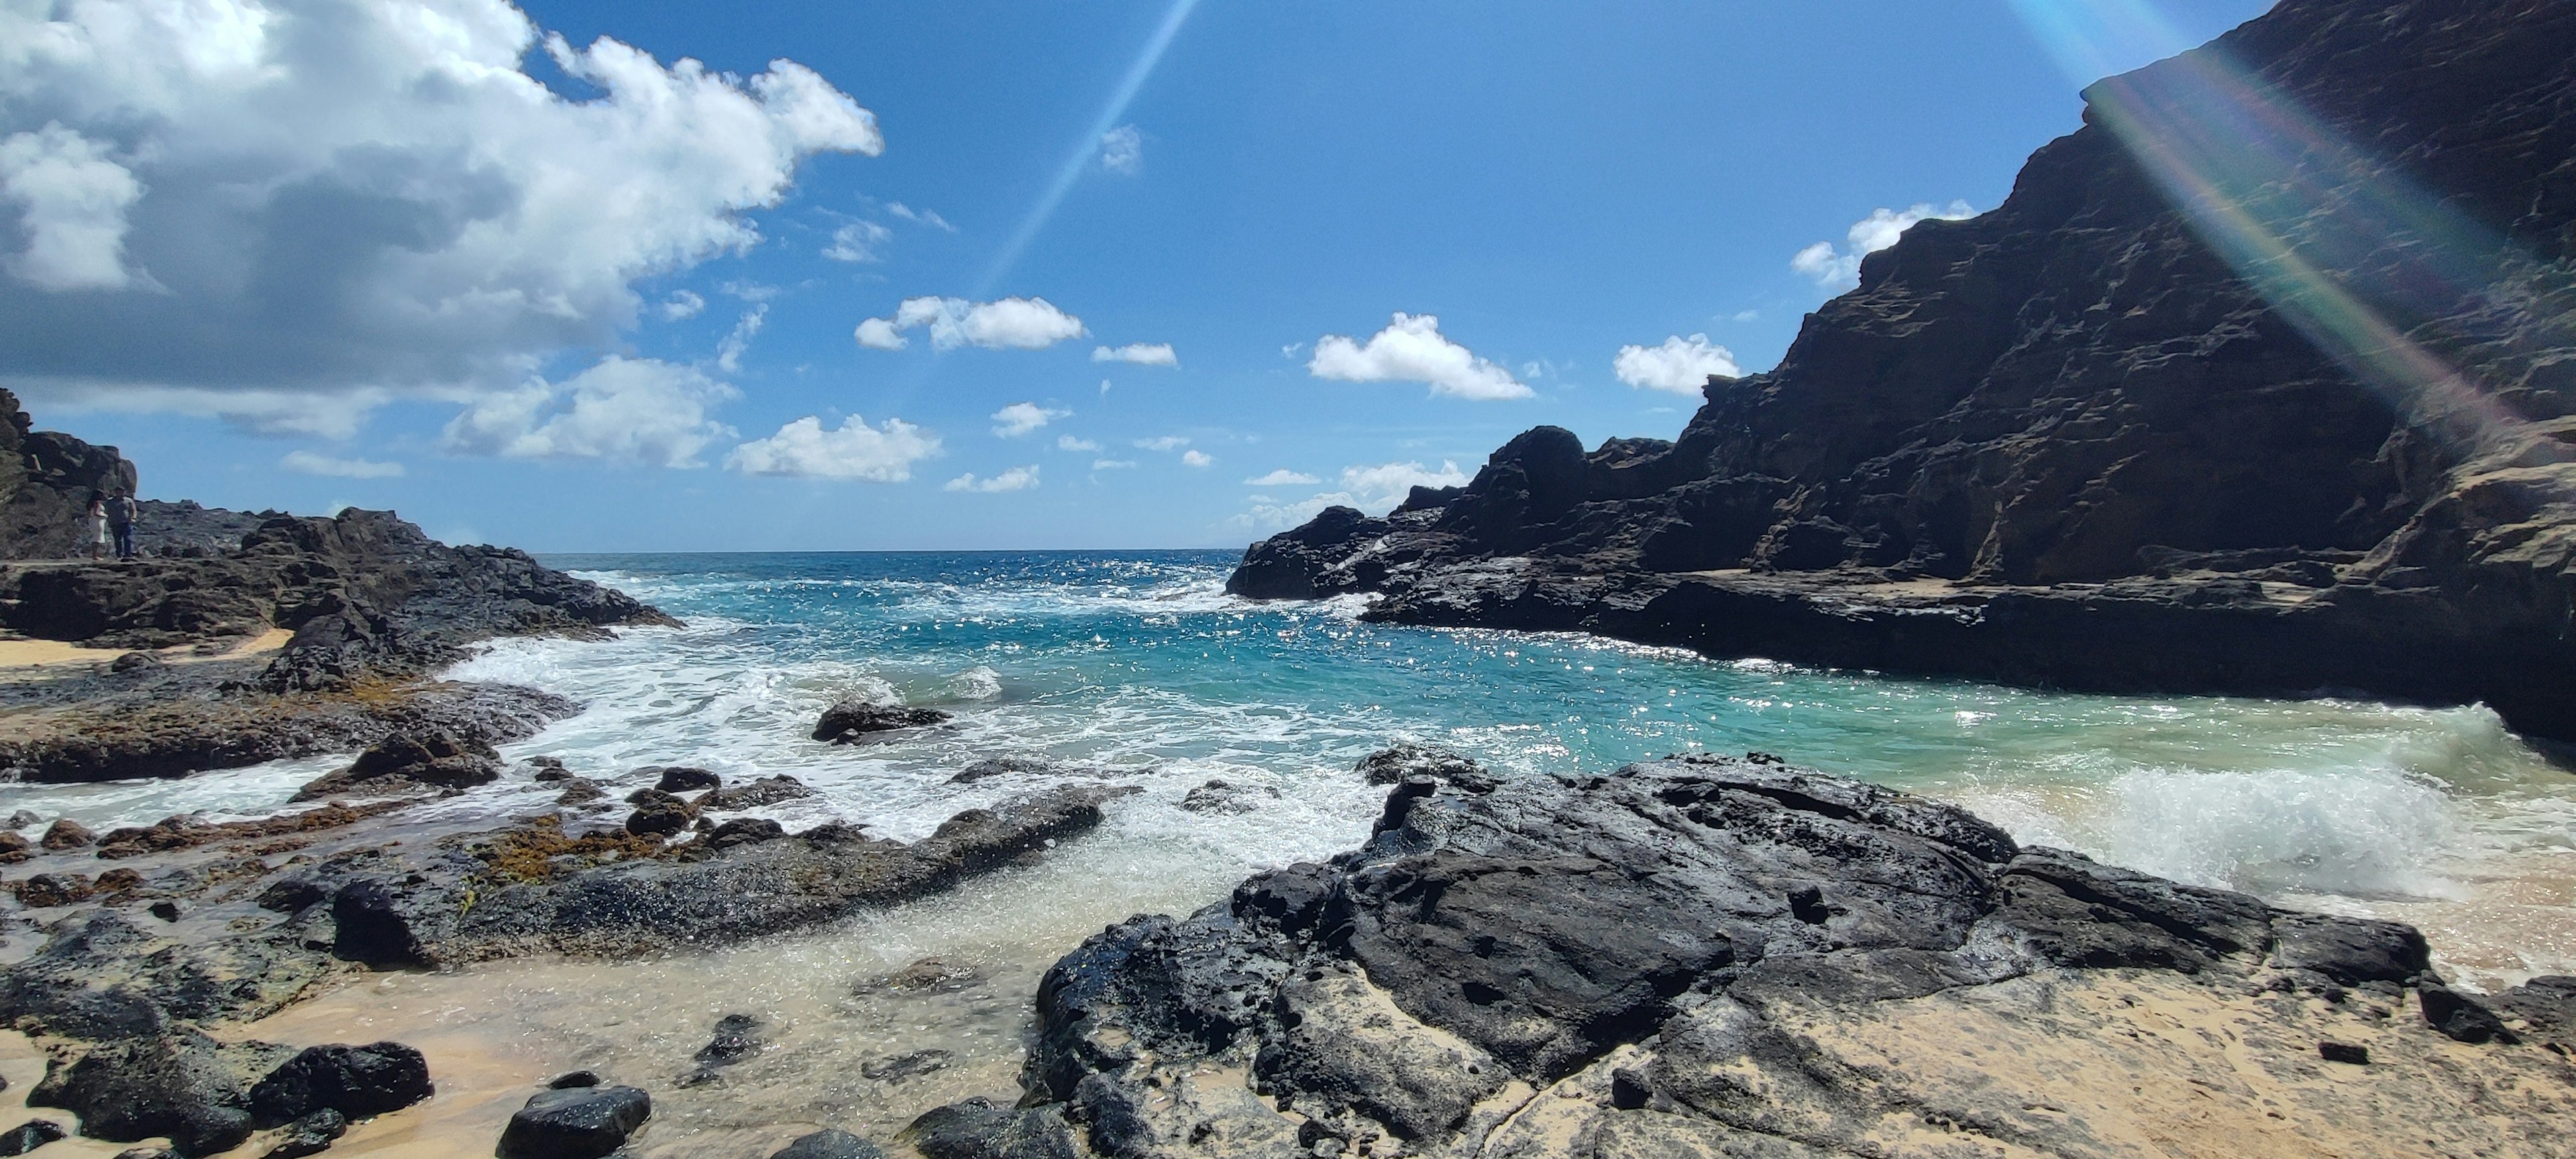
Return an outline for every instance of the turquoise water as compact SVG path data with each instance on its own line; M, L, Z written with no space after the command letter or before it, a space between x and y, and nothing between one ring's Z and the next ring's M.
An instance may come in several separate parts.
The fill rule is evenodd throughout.
M686 630L636 630L614 641L506 640L452 674L540 685L585 701L589 710L507 750L514 757L548 754L613 783L642 764L699 763L733 777L789 772L825 793L773 811L791 826L842 815L898 836L919 835L953 812L1055 782L1046 776L1004 776L960 787L946 778L982 756L1041 753L1142 788L1095 837L1105 889L1132 888L1140 909L1213 898L1250 869L1329 854L1363 839L1384 795L1349 772L1359 756L1400 738L1444 743L1513 773L1603 769L1669 752L1754 750L1966 803L2028 840L2056 844L2187 881L2245 889L2292 904L2397 916L2423 924L2457 967L2498 977L2576 968L2576 781L2477 707L2428 709L2349 701L2081 696L1810 669L1569 636L1393 627L1358 622L1359 600L1254 605L1222 594L1232 552L554 556L546 562L622 588L688 621ZM62 801L95 821L148 821L179 807L257 814L331 761L323 759L180 782L78 791ZM825 705L850 694L949 710L954 724L856 748L816 744L805 733ZM457 812L526 810L543 802L534 786L513 780L440 807ZM1236 786L1244 812L1186 811L1183 796L1212 778Z

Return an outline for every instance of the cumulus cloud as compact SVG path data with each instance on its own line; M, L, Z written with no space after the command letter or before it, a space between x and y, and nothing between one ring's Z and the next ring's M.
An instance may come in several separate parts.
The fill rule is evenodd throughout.
M20 224L27 238L26 250L8 259L9 273L42 291L121 290L137 280L124 265L124 240L129 228L127 210L143 195L143 187L130 170L110 158L111 147L51 121L38 131L16 133L0 141L0 194L20 207Z
M1067 434L1059 436L1055 444L1060 451L1098 454L1102 449L1101 443Z
M1444 461L1436 471L1415 460L1345 467L1340 474L1338 489L1295 500L1278 500L1263 496L1252 497L1246 511L1230 520L1236 525L1260 529L1279 529L1304 523L1329 506L1350 506L1369 511L1386 511L1405 500L1414 486L1439 488L1463 485L1471 479L1452 461ZM1310 484L1317 480L1281 471L1260 479L1246 481L1255 485L1283 485L1300 481Z
M1249 486L1263 487L1276 486L1313 485L1322 482L1318 477L1283 468L1274 470L1264 475L1245 479L1244 483Z
M1037 487L1039 483L1040 469L1036 464L1010 468L990 478L981 478L970 472L949 480L942 488L947 491L989 493L1011 492Z
M892 230L876 222L861 220L844 223L836 229L829 244L820 252L828 259L845 262L875 262L882 259L877 249L892 238Z
M1131 469L1139 465L1135 460L1120 460L1098 459L1093 462L1091 467L1095 470L1114 469Z
M783 425L773 436L737 445L723 465L744 474L892 483L909 480L913 465L940 452L940 439L907 422L889 417L882 426L871 426L861 416L850 415L836 429L826 430L817 416L806 416Z
M1857 286L1860 261L1868 254L1894 245L1905 229L1925 219L1958 220L1976 216L1972 207L1965 200L1954 200L1944 208L1921 202L1901 212L1882 207L1849 228L1845 247L1839 251L1831 242L1820 241L1798 251L1791 259L1792 269L1815 280L1820 286L1840 290Z
M707 417L711 407L739 396L737 391L695 369L657 360L611 356L558 385L535 380L519 389L482 396L446 425L443 442L447 451L535 459L593 458L651 466L697 467L697 453L711 441L732 437L735 432Z
M955 233L957 228L936 212L927 210L917 210L900 202L894 202L886 204L886 211L897 218L931 226L947 232Z
M1167 452L1179 449L1189 444L1190 439L1182 436L1163 436L1154 438L1135 440L1133 444L1137 448L1154 451Z
M1101 143L1100 161L1103 168L1109 171L1126 175L1134 175L1141 171L1142 155L1142 137L1136 126L1130 124L1117 127L1104 134Z
M1174 348L1168 343L1134 343L1114 348L1105 346L1096 347L1091 357L1093 362L1118 362L1158 366L1173 366L1178 363Z
M1213 457L1201 451L1193 450L1186 450L1181 457L1181 462L1186 466L1194 468L1203 468L1212 465L1215 461Z
M989 416L995 423L992 433L1005 438L1014 438L1026 435L1057 419L1071 416L1070 410L1043 408L1033 403L1024 402L1007 405Z
M669 295L656 309L665 321L678 321L692 317L704 310L705 300L701 295L685 290L678 290Z
M1088 333L1080 320L1040 298L1011 297L984 303L973 303L961 298L924 296L902 300L893 318L867 318L856 327L855 336L861 346L894 351L909 345L902 332L926 326L935 349L948 350L967 345L990 349L1038 349Z
M34 394L137 409L203 392L519 399L536 367L568 351L610 349L645 307L632 284L753 245L760 237L744 211L777 205L809 154L882 151L875 117L810 69L781 59L748 78L654 57L608 38L580 47L542 32L506 0L274 0L252 3L87 0L0 6L0 383ZM527 71L526 55L536 48L596 94L568 100Z
M406 472L404 466L396 462L381 462L355 458L336 458L301 449L287 453L278 463L282 468L301 473L321 476L364 479L400 477Z
M1314 377L1353 382L1403 381L1427 383L1434 393L1476 400L1529 398L1532 390L1514 379L1507 369L1440 335L1436 316L1397 313L1388 327L1361 343L1347 336L1329 335L1319 338L1307 367Z
M1728 348L1711 343L1703 332L1686 337L1670 336L1659 346L1622 345L1612 363L1616 378L1630 386L1684 394L1699 394L1710 376L1741 377L1742 371Z

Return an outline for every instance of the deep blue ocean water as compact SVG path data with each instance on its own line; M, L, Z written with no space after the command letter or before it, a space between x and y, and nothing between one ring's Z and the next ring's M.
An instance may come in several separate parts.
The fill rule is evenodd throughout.
M640 765L697 764L735 778L788 772L824 791L772 811L791 826L847 816L899 836L919 835L958 810L1052 783L1047 776L1003 776L960 786L947 778L987 755L1043 755L1139 788L1098 835L1107 875L1132 877L1140 908L1218 895L1249 869L1333 853L1362 839L1384 796L1349 771L1361 755L1401 738L1449 745L1513 774L1594 770L1677 751L1757 751L1966 803L2027 840L2063 845L2145 870L2302 904L2400 917L2424 924L2455 963L2508 975L2576 967L2576 781L2476 707L2429 709L2350 701L2085 696L1811 669L1572 636L1379 626L1358 621L1361 599L1255 605L1221 592L1234 552L551 555L545 562L623 589L688 621L685 630L631 630L612 642L505 640L453 675L537 684L590 706L506 754L554 756L624 793L621 777ZM321 759L176 782L55 791L60 805L97 823L149 821L178 808L259 814L335 760ZM824 706L849 694L947 710L953 723L856 748L821 745L805 735ZM507 813L544 804L535 785L511 780L439 808ZM1188 811L1180 802L1211 779L1227 782L1243 811Z

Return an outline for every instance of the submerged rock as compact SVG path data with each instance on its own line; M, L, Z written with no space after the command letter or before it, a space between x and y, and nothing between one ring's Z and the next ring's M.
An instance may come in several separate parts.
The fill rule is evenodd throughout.
M651 1115L651 1097L641 1089L625 1086L550 1089L533 1096L510 1120L495 1150L500 1159L599 1159L617 1150Z
M854 743L876 733L937 724L950 720L950 714L937 710L885 705L857 699L839 701L822 714L811 734L814 740L838 743Z
M764 807L790 800L816 796L815 791L792 776L779 774L745 783L715 788L696 800L696 804L703 812L729 812Z
M2405 926L2277 911L2239 893L2190 887L2017 842L1971 813L1932 801L1761 759L1686 757L1634 765L1607 776L1399 780L1367 845L1338 857L1253 876L1227 901L1186 918L1139 916L1093 937L1046 973L1018 1108L972 1100L923 1115L904 1136L925 1154L1257 1155L1339 1151L1556 1156L2091 1154L2101 1139L2154 1136L2165 1153L2229 1157L2280 1131L2339 1155L2395 1155L2436 1136L2464 1151L2547 1153L2576 1100L2576 1073L2561 1056L2495 1036L2468 1056L2439 1029L2344 997L2342 977L2378 996L2418 985L2430 1018L2457 1019ZM2561 991L2536 985L2494 999L2497 1008L2552 1007ZM1887 1123L1939 1124L1935 1130L1889 1136ZM2211 1102L2192 1091L2263 1091Z
M884 1159L884 1152L875 1145L855 1135L836 1129L826 1129L802 1136L771 1155L769 1159Z

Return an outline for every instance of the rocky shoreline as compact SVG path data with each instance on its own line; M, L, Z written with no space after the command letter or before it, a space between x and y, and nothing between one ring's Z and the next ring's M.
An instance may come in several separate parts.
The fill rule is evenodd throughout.
M1587 451L1570 431L1540 426L1508 442L1464 488L1418 491L1383 518L1340 507L1248 550L1228 589L1258 599L1377 593L1370 617L1400 623L1586 631L1734 656L2102 691L2291 695L2346 692L2438 704L2485 702L2528 735L2576 738L2576 451L2576 200L2565 195L2576 117L2576 18L2547 5L2289 0L2209 46L2087 89L2086 125L2033 154L2004 204L1969 221L1923 221L1861 264L1858 287L1815 311L1775 370L1712 382L1677 440L1618 438ZM2312 119L2326 142L2273 172L2217 172L2190 197L2172 196L2175 159L2142 124L2209 106L2215 87L2251 121L2282 105ZM2449 377L2396 376L2316 325L2264 266L2232 267L2208 203L2234 194L2241 218ZM2398 223L2352 210L2410 190L2442 209Z

